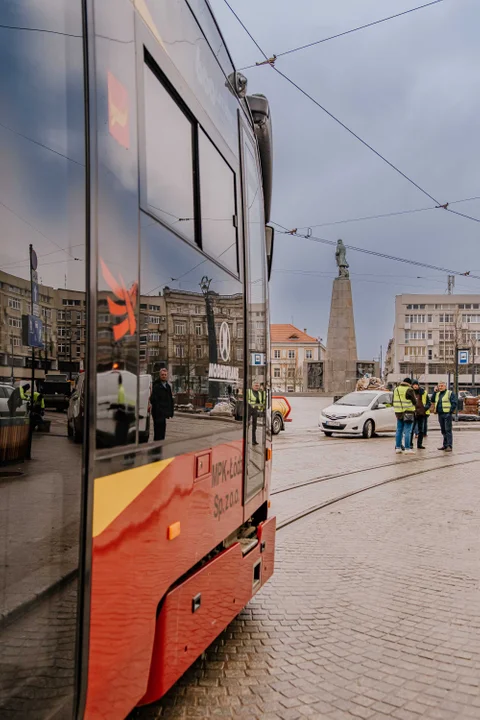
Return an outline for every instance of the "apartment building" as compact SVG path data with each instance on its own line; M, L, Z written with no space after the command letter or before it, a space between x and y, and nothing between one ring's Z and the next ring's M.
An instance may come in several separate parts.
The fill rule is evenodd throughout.
M325 360L325 347L320 340L308 335L306 328L302 331L291 324L271 324L271 354L272 376L272 386L288 392L306 391L306 378L305 367L306 363Z
M393 337L389 343L386 360L386 376L387 382L395 383L407 376L418 378L424 385L433 386L441 380L453 382L456 350L465 349L469 351L469 363L459 367L459 388L465 389L480 385L480 295L467 294L435 295L404 294L396 297L395 306L395 321Z

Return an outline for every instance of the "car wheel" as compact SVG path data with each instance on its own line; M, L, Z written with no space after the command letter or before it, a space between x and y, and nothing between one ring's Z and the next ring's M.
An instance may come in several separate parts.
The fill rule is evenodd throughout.
M325 436L327 437L331 437L333 436L333 432L329 431L323 431Z
M277 414L275 414L272 419L272 431L273 435L278 435L282 429L282 418Z
M362 433L365 439L369 439L373 437L374 433L374 424L372 420L367 420L364 425Z

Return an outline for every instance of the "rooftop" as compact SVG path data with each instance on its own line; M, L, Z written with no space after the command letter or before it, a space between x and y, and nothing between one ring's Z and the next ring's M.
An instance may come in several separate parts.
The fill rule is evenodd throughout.
M290 342L295 343L318 343L317 339L307 334L306 330L302 331L291 324L271 324L271 342L276 343L286 343Z

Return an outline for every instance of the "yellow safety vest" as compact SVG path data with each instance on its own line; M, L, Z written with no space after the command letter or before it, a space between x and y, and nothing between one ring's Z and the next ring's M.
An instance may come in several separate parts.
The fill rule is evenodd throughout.
M405 385L400 385L395 388L393 395L393 405L395 413L411 412L415 412L415 406L413 402L405 396L410 387Z
M124 386L120 385L118 389L118 392L117 401L119 405L126 405L126 400Z
M265 406L265 392L260 390L258 392L258 397L259 401L257 404L257 399L254 393L250 388L247 392L247 401L252 407L256 407L263 410Z
M424 407L426 407L428 398L428 394L426 390L424 390L424 392L422 396ZM430 414L430 409L426 409L426 416L428 417Z
M451 410L451 405L450 398L452 394L450 390L446 390L442 400L442 405L443 413L449 413ZM434 399L434 407L436 413L437 411L437 404L439 400L440 392L436 392Z

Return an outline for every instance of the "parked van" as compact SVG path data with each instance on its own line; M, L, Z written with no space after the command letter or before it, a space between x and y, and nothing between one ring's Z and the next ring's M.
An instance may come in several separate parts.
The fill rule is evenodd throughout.
M121 375L124 390L127 415L131 414L132 422L128 432L128 442L135 442L135 412L137 388L137 376L129 371L116 369L97 374L97 447L109 447L115 444L116 413L118 409L119 376ZM76 442L82 442L83 438L84 418L84 406L85 374L81 373L78 377L69 404L67 415L67 433ZM150 375L140 375L139 380L139 442L144 443L148 442L150 431L150 406L149 402L151 391L152 379Z

